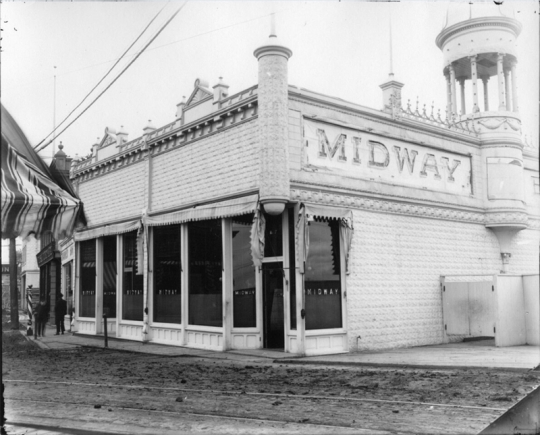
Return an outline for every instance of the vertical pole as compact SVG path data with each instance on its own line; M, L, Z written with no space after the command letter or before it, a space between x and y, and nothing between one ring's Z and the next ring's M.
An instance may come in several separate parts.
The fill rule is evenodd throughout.
M497 76L498 80L499 98L499 104L498 111L506 111L505 92L505 84L503 66L503 62L504 54L498 54L497 61Z
M449 117L452 118L452 115L457 113L457 107L456 90L455 81L456 83L455 72L455 71L451 63L449 66L450 75L451 97L451 112Z
M489 111L489 104L488 85L489 76L485 76L483 77L482 77L484 96L484 109L485 111Z
M104 272L103 274L104 258L104 239L101 237L95 240L96 246L96 258L95 256L96 268L95 303L95 333L98 334L102 333L103 304L103 280Z
M460 90L461 110L461 115L465 115L466 114L465 95L465 78L461 78L459 80L460 86Z
M450 74L448 73L446 74L445 74L447 90L447 117L450 117L452 112L452 94L450 78Z
M12 329L19 330L18 299L17 276L16 248L16 238L12 237L14 238L10 238L9 253L10 279L10 290L11 308L10 313Z
M222 219L222 247L223 253L222 276L222 304L223 346L222 350L227 350L231 349L232 341L233 307L233 261L232 232L232 219L228 218L226 219Z
M480 111L478 103L478 97L477 74L477 70L476 55L470 57L471 63L471 77L473 96L473 104L472 113L475 113Z
M56 133L54 132L56 129L56 66L54 66L54 73L53 100L53 142L52 153L52 157L54 160L55 152L55 143Z
M107 320L107 314L103 314L103 320L104 328L103 326L104 336L104 347L107 348L108 346L108 339Z
M517 87L517 61L513 60L511 64L511 69L512 91L512 110L515 112L519 112L518 100Z

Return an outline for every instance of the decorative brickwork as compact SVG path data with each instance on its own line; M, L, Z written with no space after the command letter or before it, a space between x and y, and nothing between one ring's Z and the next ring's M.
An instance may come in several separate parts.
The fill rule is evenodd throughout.
M289 166L288 143L288 129L287 58L277 55L264 55L259 60L259 130L261 146L260 161L260 188L261 200L270 199L278 199L289 200Z
M153 212L196 202L201 202L217 196L223 196L256 189L258 185L258 140L257 121L255 120L241 124L218 135L213 135L202 139L191 145L175 149L152 158L153 175L151 199L151 208Z
M500 271L501 265L499 245L495 234L482 225L429 219L353 210L355 232L350 255L350 266L351 274L347 276L347 300L349 343L351 350L377 349L434 344L443 342L441 294L439 281L440 275L461 274L494 274ZM537 273L539 232L524 230L519 233L514 241L509 273Z
M145 185L146 181L145 168L147 163L144 161L125 168L80 184L79 189L79 195L83 202L86 216L88 220L88 227L140 216L142 210L145 206Z

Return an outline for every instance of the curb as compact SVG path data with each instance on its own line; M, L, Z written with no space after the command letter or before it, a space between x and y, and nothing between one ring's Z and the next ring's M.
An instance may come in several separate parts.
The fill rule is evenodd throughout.
M26 332L22 331L19 330L19 331L24 338L33 345L39 348L44 349L49 349L49 347L45 344L35 339L32 339L32 337L26 335Z
M471 370L512 372L527 373L534 371L534 369L526 368L491 367L475 366L423 365L404 364L382 363L355 362L353 361L313 361L297 359L290 359L282 360L278 359L273 361L273 363L289 364L312 365L334 366L351 367L382 368L407 369L432 370Z

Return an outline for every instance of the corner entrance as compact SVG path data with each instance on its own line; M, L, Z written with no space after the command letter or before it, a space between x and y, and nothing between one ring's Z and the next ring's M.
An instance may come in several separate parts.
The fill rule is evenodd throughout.
M270 263L263 263L262 268L263 313L263 348L284 349L284 326L283 285L284 279L282 262L274 262Z

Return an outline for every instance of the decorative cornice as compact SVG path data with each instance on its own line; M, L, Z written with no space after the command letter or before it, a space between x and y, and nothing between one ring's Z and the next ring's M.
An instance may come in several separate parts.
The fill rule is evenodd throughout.
M298 188L292 188L291 193L291 201L309 202L331 206L358 209L373 212L379 212L426 218L481 224L487 227L507 225L535 229L540 228L540 220L528 217L527 213L521 212L491 213L483 211L470 211L457 208L459 207L429 205L388 199L372 198L356 195L351 195Z
M493 27L502 27L510 29L514 33L516 37L521 33L522 25L517 20L510 18L500 16L502 17L484 17L467 20L455 24L448 28L443 30L436 38L436 44L440 50L449 38L458 33L475 28L492 26Z
M188 124L180 129L174 128L175 123L169 124L149 134L136 139L119 147L121 153L93 164L91 159L82 163L74 169L72 179L82 182L124 167L144 159L149 154L153 157L168 150L185 146L203 138L216 134L257 118L258 112L258 105L255 96L244 100L239 96L239 103L231 107L224 108L210 117L202 118L196 122Z

